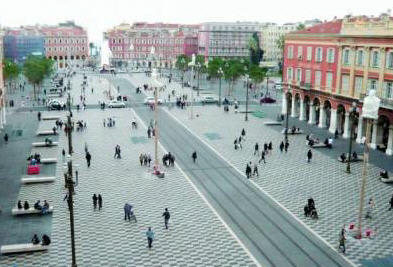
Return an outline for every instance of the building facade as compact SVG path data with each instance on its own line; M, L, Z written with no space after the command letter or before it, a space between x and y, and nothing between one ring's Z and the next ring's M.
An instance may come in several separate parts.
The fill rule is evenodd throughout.
M197 47L198 43L197 35L198 25L167 24L161 23L155 23L151 24L142 22L143 23L126 24L122 24L106 32L104 36L108 40L109 48L112 53L111 64L119 67L123 66L144 67L151 66L165 68L174 67L177 57L182 54L190 56L198 51ZM154 46L154 55L151 55L151 51Z
M37 29L33 28L18 28L16 29L7 29L6 33L4 37L4 57L16 63L23 64L27 57L31 55L45 56L44 47L44 37Z
M332 133L339 132L345 138L350 137L350 110L353 104L358 107L358 115L353 121L353 128L357 142L361 142L365 134L365 124L362 115L362 101L370 89L376 90L382 104L379 110L379 118L373 122L372 130L371 147L385 151L389 155L393 155L393 18L384 13L380 17L373 18L363 17L346 17L342 19L323 23L303 30L287 34L284 51L284 65L283 74L284 88L282 112L286 114L287 107L292 117L299 117L299 120L306 120L311 124L315 124L322 128L326 128Z
M84 66L89 55L88 36L86 30L80 26L77 25L73 22L67 22L65 23L61 23L56 26L41 26L40 31L44 36L44 40L45 56L50 59L54 60L58 69L61 69L69 67L82 67Z
M257 22L210 22L201 24L198 36L198 40L199 54L204 56L206 60L210 60L215 57L229 58L244 58L249 56L249 50L248 46L250 38L256 31L261 41L261 31L260 33L261 24Z
M3 74L3 40L4 32L0 27L0 60L1 64L0 69L0 130L4 129L3 128L6 123L6 89L4 85Z

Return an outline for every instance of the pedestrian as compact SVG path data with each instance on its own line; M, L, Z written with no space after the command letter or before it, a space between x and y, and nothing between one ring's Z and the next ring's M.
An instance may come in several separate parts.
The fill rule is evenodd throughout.
M253 176L256 174L259 178L259 175L257 163L254 163Z
M242 148L242 143L241 145L242 139L241 135L238 139L238 144L240 148L241 150Z
M5 143L8 143L8 140L9 138L7 133L5 133L4 138Z
M286 141L284 147L286 153L288 151L289 143L286 139Z
M270 141L268 145L268 149L271 154L273 147L272 146L272 142Z
M149 127L147 131L148 138L151 138L151 128Z
M97 206L97 201L98 199L96 195L97 194L93 194L93 198L92 196L94 209L95 211Z
M342 248L343 255L344 254L345 254L346 249L345 246L345 240L346 242L345 234L345 230L344 228L340 231L339 238L339 249Z
M88 151L88 147L87 142L84 143L84 148L86 154Z
M106 127L106 119L104 117L103 122L103 126Z
M284 146L284 142L283 141L281 142L279 147L281 152L283 152Z
M268 153L268 144L266 143L264 143L264 151L267 155Z
M241 132L241 135L244 140L246 139L244 138L246 134L244 127Z
M41 112L38 112L37 116L39 121L41 121Z
M390 206L389 211L393 208L393 194L389 202Z
M265 163L266 163L265 158L265 151L262 151L261 156L261 160L260 158L259 163L262 161Z
M165 218L164 219L165 228L168 229L168 223L170 218L170 214L167 207L166 209L165 207L165 210L163 214L161 215Z
M152 158L150 154L151 153L148 153L147 158L148 167L150 167L152 159Z
M91 159L91 154L88 152L87 152L85 157L87 162L87 166L90 167Z
M370 198L367 206L367 209L365 217L367 220L367 218L372 219L372 212L375 206L375 204L373 198Z
M257 142L254 147L254 156L256 153L259 157L259 146Z
M98 196L98 202L99 210L103 209L102 208L102 197L100 193Z
M139 157L140 165L142 166L143 165L144 157L142 153L141 153Z
M154 239L154 233L151 228L152 227L148 227L148 231L146 233L148 244L148 248L150 249L152 248L152 244Z
M310 148L307 153L307 162L310 163L312 158L312 152Z
M120 145L117 144L115 148L115 151L114 158L119 158L117 159L121 158L121 152Z
M124 221L125 219L126 221L127 217L130 222L130 217L132 214L132 206L128 203L127 202L124 206Z
M195 150L192 154L193 163L196 163L197 155L196 151Z
M246 170L246 175L248 179L249 179L251 175L251 170L252 172L251 167L251 161L248 165L247 163Z
M65 157L65 153L66 153L64 148L63 147L62 152L63 160Z

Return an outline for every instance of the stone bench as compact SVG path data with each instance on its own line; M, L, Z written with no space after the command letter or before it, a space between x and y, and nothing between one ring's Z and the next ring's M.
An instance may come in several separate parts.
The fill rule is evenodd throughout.
M40 160L40 163L45 164L57 163L57 158L44 158Z
M49 249L50 247L50 245L46 246L40 245L42 244L37 244L35 245L31 243L26 243L24 244L19 244L5 245L1 246L0 250L1 254L20 253L25 252L29 252L44 251Z
M300 134L304 134L304 132L302 130L293 132L290 130L288 131L288 135ZM284 129L280 132L283 134L285 134L285 129Z
M32 143L32 146L35 147L48 147L57 146L58 144L58 142L52 142L51 144L47 144L44 142L36 142Z
M315 144L309 147L313 148L328 148L328 146L323 143L317 143L319 144Z
M43 119L41 120L58 120L62 117L60 116L46 116L41 118Z
M264 122L264 125L272 126L273 125L282 125L282 122L274 121L268 121Z
M380 180L385 183L392 183L393 181L393 177L387 178L382 178L381 176Z
M351 163L354 162L358 162L363 161L363 157L364 159L363 155L359 155L358 154L357 159L355 159L351 157ZM342 161L340 157L337 158L337 159L339 162L346 163L348 162L348 158L346 158L344 162Z
M34 209L34 207L32 207L26 210L22 208L23 209L18 209L17 207L12 209L12 215L23 215L38 214L42 214L42 211L40 210ZM52 213L53 211L53 206L49 206L49 210L48 208L47 213Z
M36 183L41 183L54 182L56 178L57 177L51 176L47 177L35 177L29 178L31 177L25 177L21 179L21 183L25 184Z
M45 130L43 131L39 131L37 132L37 136L50 135L57 135L58 133L56 130L56 134L52 131L54 130Z

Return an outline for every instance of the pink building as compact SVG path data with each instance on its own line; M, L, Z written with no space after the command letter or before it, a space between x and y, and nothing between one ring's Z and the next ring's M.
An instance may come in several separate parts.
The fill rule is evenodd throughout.
M89 52L88 45L88 38L86 30L72 22L67 22L65 23L61 23L56 26L41 26L40 29L45 38L45 54L47 58L55 60L59 69L70 67L83 67L88 56Z
M112 53L112 57L111 61L113 65L120 66L134 66L146 67L151 66L168 68L174 66L177 56L184 54L189 56L198 52L198 25L187 25L175 24L153 23L151 24L142 22L131 25L127 24L122 24L113 28L105 33L105 37L108 39L109 47ZM153 46L155 51L153 57L150 52Z

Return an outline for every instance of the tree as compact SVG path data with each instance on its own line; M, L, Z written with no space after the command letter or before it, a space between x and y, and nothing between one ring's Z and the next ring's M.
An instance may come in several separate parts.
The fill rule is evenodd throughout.
M277 41L276 45L277 45L278 48L282 51L282 55L284 55L285 40L285 36L283 35L281 35ZM282 57L281 62L279 62L279 72L282 73L283 59Z
M254 83L255 83L256 87L261 84L264 80L266 76L267 69L266 68L262 68L256 65L251 65L251 66L248 72L249 74L249 76Z
M49 76L53 71L53 61L45 58L46 57L33 56L29 56L31 57L28 57L23 66L23 72L25 76L28 80L33 86L34 99L36 99L36 87L40 85L45 77Z
M20 72L20 70L19 66L15 63L7 59L6 58L3 62L3 72L4 78L5 80L10 82L10 84L14 83L14 81L18 76Z
M245 72L244 63L238 60L228 60L224 65L223 71L224 73L224 77L228 82L229 80L229 86L228 90L227 95L231 95L233 91L234 84Z
M254 32L251 37L248 44L248 48L250 53L250 60L251 64L258 65L260 65L259 64L263 57L263 51L260 47L260 43L259 39L258 34L257 32Z
M188 68L188 64L191 60L191 58L183 54L178 56L177 55L177 59L175 64L177 69L184 71Z
M295 29L300 30L301 30L305 29L305 24L301 23L297 26L297 28Z
M209 60L207 71L208 75L212 78L218 78L219 74L218 75L218 71L221 66L222 70L224 67L224 61L222 58L218 57L215 57L217 58L213 58L210 62Z

